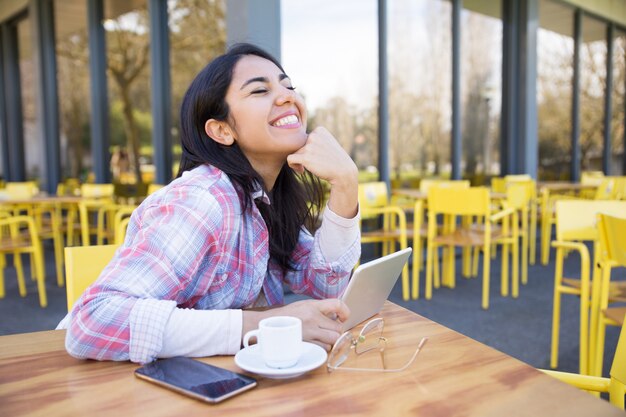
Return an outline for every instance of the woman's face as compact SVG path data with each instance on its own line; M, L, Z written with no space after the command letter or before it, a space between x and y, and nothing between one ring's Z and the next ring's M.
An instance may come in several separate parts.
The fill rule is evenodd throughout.
M288 155L300 149L305 143L307 139L306 127L307 123L306 110L302 97L294 91L291 81L275 64L268 60L254 55L246 55L239 60L235 66L231 83L226 94L226 101L230 110L229 124L233 130L236 142L256 170L264 164L281 168Z

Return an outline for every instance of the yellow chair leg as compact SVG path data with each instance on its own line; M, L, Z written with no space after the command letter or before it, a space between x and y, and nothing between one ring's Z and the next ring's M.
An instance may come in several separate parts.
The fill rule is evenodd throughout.
M482 300L482 308L486 310L489 308L489 297L490 283L489 279L490 269L490 244L484 245L483 264L484 262L483 271L483 277Z
M0 254L0 298L4 298L5 294L4 273L4 269L6 265L6 262L4 254Z
M513 256L512 257L512 298L518 298L519 294L519 254L518 237L514 235L514 242L512 245Z
M554 288L553 305L552 335L551 346L550 368L556 369L558 365L559 336L560 328L561 291L560 293L561 285L560 277L562 277L563 263L563 251L561 248L557 248L556 253L555 278Z
M20 297L25 297L27 294L24 277L23 266L21 257L21 253L14 253L14 264L16 271L19 291Z
M501 257L502 255L501 282L501 296L506 297L509 293L509 286L508 275L509 263L508 263L510 248L510 244L506 243L502 245Z
M40 305L42 307L47 307L47 298L45 286L45 275L43 255L39 246L33 255L35 259L35 263L37 272L37 283L39 295Z
M434 254L433 251L433 244L429 241L427 244L426 267L425 286L425 298L429 301L432 297L433 275L434 262L433 261Z
M530 231L529 235L530 243L530 259L529 261L531 265L535 265L536 261L536 248L537 226L537 208L535 203L533 201L531 209Z
M63 261L64 263L63 254L63 247L60 234L56 231L53 238L54 250L56 271L57 277L57 285L61 288L64 284L64 274Z

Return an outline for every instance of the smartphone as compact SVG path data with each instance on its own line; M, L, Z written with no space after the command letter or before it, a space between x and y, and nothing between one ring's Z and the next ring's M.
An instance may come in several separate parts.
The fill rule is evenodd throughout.
M257 381L250 377L208 364L186 357L172 357L174 358L163 359L147 364L135 370L135 376L199 400L210 403L217 403L257 386Z

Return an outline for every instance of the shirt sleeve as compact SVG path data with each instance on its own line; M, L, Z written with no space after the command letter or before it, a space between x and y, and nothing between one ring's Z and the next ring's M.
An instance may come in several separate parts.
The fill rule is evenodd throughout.
M323 213L323 219L319 234L320 248L325 259L331 262L337 259L342 255L346 248L352 244L360 233L359 221L360 217L360 211L358 211L356 216L348 219L340 216L335 213L327 206Z
M218 243L222 225L221 210L216 200L207 193L186 193L179 191L170 191L174 197L162 202L137 209L131 218L125 242L94 284L88 288L75 305L70 315L66 340L66 349L73 357L103 360L129 360L140 363L151 362L163 348L163 339L169 319L177 305L184 303L189 295L186 291L189 287L193 287L200 265L212 256ZM202 216L203 213L218 213L212 216Z
M176 308L172 313L165 327L165 335L163 339L163 346L157 357L164 358L177 356L198 357L203 357L221 354L234 354L241 348L243 310L206 310L182 309Z
M303 294L319 299L340 297L347 286L351 272L358 260L361 253L359 221L360 212L352 219L345 219L333 213L325 213L330 210L327 207L320 227L313 237L305 228L301 231L298 243L293 253L293 270L287 272L284 276L284 280L294 293ZM322 248L322 240L332 247L330 253Z

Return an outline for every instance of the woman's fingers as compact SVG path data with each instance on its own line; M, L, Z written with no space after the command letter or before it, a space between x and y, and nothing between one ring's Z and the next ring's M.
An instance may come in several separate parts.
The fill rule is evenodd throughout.
M320 345L328 350L342 333L342 322L346 320L350 314L347 306L341 301L337 299L327 299L325 300L305 300L288 305L279 309L281 314L289 315L298 317L302 320L303 330L303 339Z

